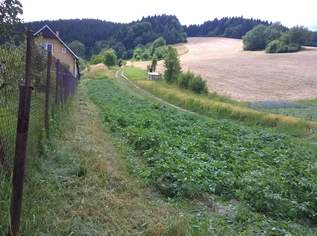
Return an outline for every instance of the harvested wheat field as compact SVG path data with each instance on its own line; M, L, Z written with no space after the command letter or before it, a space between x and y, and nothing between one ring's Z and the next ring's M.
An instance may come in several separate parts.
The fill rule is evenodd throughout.
M218 93L238 100L249 101L278 100L293 100L317 98L317 48L308 48L296 53L274 54L267 54L262 51L255 52L242 50L242 40L223 38L189 38L187 43L183 45L188 49L186 50L178 45L177 49L181 48L181 60L183 71L190 70L201 75L208 83L209 89ZM149 62L129 62L129 64L140 68L145 69ZM158 65L158 71L162 73L164 68L161 60Z
M215 38L189 38L188 42L186 46L189 52L181 57L182 65L184 70L190 69L196 73L201 74L203 78L207 80L210 89L239 100L253 101L266 100L294 100L312 98L317 97L317 48L306 48L302 51L297 53L275 54L267 54L263 51L253 52L242 50L242 41L237 39Z

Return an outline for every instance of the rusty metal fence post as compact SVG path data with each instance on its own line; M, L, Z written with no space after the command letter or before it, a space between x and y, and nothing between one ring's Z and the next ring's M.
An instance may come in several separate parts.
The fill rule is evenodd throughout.
M15 155L12 182L11 204L10 211L10 223L8 233L9 236L15 236L19 235L20 222L21 216L22 206L23 190L25 170L27 147L27 143L29 123L29 119L31 100L31 94L32 90L31 86L32 66L32 53L31 55L33 35L31 31L27 31L27 47L26 56L25 79L25 85L20 86L19 109L18 114L17 131L16 138Z
M46 84L45 99L45 113L44 122L46 134L47 138L49 138L49 113L50 95L51 73L52 55L51 51L48 51L47 66Z

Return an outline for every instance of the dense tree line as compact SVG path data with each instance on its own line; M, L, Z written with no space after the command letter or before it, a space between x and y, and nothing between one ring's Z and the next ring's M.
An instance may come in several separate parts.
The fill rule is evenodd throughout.
M89 57L93 54L99 54L104 48L111 48L115 50L118 57L123 58L128 58L132 57L134 48L139 45L145 45L160 37L164 38L168 44L178 43L186 41L186 34L183 27L180 23L176 16L164 15L144 17L140 20L128 24L114 23L105 21L89 19L82 19L47 21L42 21L26 23L25 25L36 31L46 24L50 26L54 30L58 31L65 42L69 43L69 44L76 40L84 44L85 46L85 56Z
M149 60L155 58L159 60L164 59L167 53L167 45L166 40L162 37L160 37L152 42L144 46L145 45L138 45L134 50L133 55L133 59L138 60Z
M317 32L314 32L313 35L312 39L305 45L310 46L317 47Z
M188 37L208 37L217 36L235 38L242 38L248 32L258 25L270 26L273 23L256 19L249 19L241 17L225 17L220 19L216 18L199 25L182 26L176 16L166 15L153 16L144 17L140 20L125 24L92 19L80 19L47 21L41 21L25 23L26 26L36 31L46 24L50 26L53 30L59 31L62 38L65 42L69 44L71 48L85 58L89 58L93 55L97 55L106 49L113 49L118 57L124 59L133 57L134 49L138 48L139 53L146 57L151 53L146 50L152 42L161 37L164 38L167 44L171 44L185 42ZM317 32L315 37L306 45L317 46ZM162 50L157 52L164 55L167 49L162 47ZM283 31L288 29L281 25Z
M260 24L266 25L270 25L271 23L267 21L263 21L258 19L248 19L241 17L225 17L220 19L216 18L211 21L207 21L200 25L190 25L185 28L188 37L209 37L218 36L232 38L242 38L245 34L256 26Z
M296 52L300 50L302 45L306 45L311 42L313 37L313 33L306 28L302 26L296 26L289 29L285 28L279 23L275 23L267 26L260 24L248 32L243 38L243 42L244 50L264 50L268 53L277 53Z

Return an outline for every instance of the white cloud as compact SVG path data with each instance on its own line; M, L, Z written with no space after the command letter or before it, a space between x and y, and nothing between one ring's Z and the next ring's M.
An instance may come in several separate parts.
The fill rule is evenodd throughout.
M23 18L27 21L50 19L91 18L95 18L118 22L128 22L139 19L143 16L166 13L177 15L183 24L200 23L217 17L230 16L241 16L257 18L273 21L279 21L288 26L299 25L304 25L308 27L312 27L317 25L315 9L317 9L317 0L311 0L292 1L288 0L268 0L264 1L250 0L220 0L216 1L208 0L196 0L192 1L178 0L132 0L108 1L92 0L88 1L70 0L55 0L54 3L50 0L21 0L24 7L24 14Z

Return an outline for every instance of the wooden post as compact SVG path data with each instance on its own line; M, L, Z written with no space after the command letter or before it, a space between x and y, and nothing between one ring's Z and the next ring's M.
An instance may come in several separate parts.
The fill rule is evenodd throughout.
M55 83L56 81L55 94L55 102L56 106L58 104L59 96L59 91L60 75L60 61L61 60L57 59L56 64L56 79Z
M62 106L64 102L64 74L65 72L63 66L61 69L61 73L62 72L60 77L59 78L60 92L59 90L60 96L60 102Z
M51 51L48 51L47 68L46 85L45 102L45 116L44 123L47 138L49 138L49 110L50 94L50 90L51 74L51 70L52 56Z
M19 235L22 208L23 190L25 170L27 148L27 144L29 121L29 117L31 101L31 95L32 89L30 85L31 83L31 78L32 74L31 70L32 63L31 46L31 42L33 39L33 35L31 31L27 31L27 46L26 57L25 80L25 85L20 86L20 90L19 107L17 127L16 142L14 164L12 183L11 205L10 210L10 223L8 233L9 236L15 236Z

